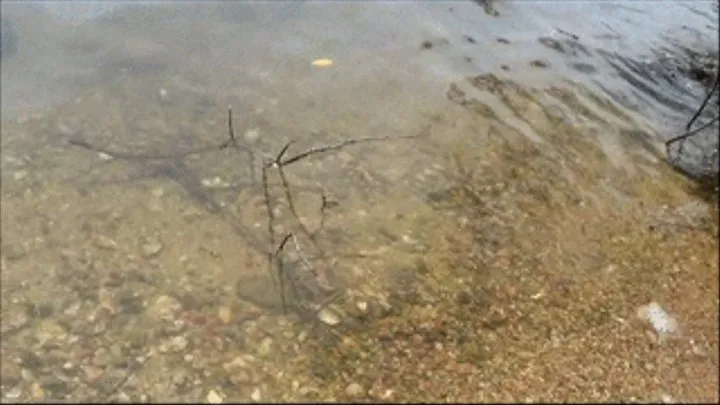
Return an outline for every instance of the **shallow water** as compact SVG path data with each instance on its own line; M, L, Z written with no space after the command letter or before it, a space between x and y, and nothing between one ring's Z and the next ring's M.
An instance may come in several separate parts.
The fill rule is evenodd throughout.
M599 207L632 206L638 199L623 177L664 179L662 142L680 131L704 95L704 87L681 74L687 47L717 51L717 11L712 2L494 2L495 17L473 2L204 2L166 5L62 2L33 5L2 2L3 18L12 19L19 33L18 53L2 60L2 182L3 394L6 399L134 400L210 400L212 392L229 400L332 399L315 384L328 377L330 365L312 365L315 381L289 367L287 385L276 373L278 365L309 362L303 340L323 343L347 332L329 327L337 316L355 329L372 328L359 319L389 316L393 292L413 283L412 270L436 248L436 233L458 212L436 208L452 181L447 170L459 161L499 182L485 185L498 200L486 204L491 251L512 238L499 231L515 209L532 216L544 209L538 201L502 197L507 175L553 207L556 198ZM356 144L298 161L284 170L291 187L283 187L281 173L268 169L269 187L263 188L261 167L291 141L287 157L347 139L398 138ZM526 178L512 168L536 160L535 154L505 156L501 144L522 145L526 142L553 159ZM267 193L272 195L275 245L289 232L293 233L282 250L284 262L267 270ZM290 273L294 292L289 315L283 314L278 272ZM597 260L575 239L563 247L581 264L591 266ZM311 308L336 294L342 294L341 302L317 316L295 302L301 296ZM236 146L215 148L228 139L227 106L232 104ZM322 57L334 61L328 68L311 64Z

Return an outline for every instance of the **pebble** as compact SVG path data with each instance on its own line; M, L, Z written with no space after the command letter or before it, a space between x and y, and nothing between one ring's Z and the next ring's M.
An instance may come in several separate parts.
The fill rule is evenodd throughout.
M120 392L119 392L117 396L117 400L118 402L127 403L131 403L132 401L128 394L122 391Z
M267 337L262 340L262 341L259 348L258 347L258 352L261 356L265 357L266 356L270 353L272 344L272 339L268 337Z
M64 310L64 314L70 316L76 316L78 313L81 306L81 302L76 302L72 304L69 307Z
M658 334L658 342L661 342L668 337L679 335L679 326L677 320L671 316L656 302L652 302L637 309L637 317L650 324Z
M117 244L115 241L108 237L103 235L98 235L95 239L94 241L96 246L97 246L103 249L109 250L113 250L117 248Z
M333 326L339 324L341 320L338 314L328 308L324 308L318 312L317 316L319 320L328 325Z
M406 234L402 236L402 241L407 244L412 245L416 244L418 243L416 239L412 238L410 235Z
M260 389L256 387L253 391L251 395L251 399L256 402L257 402L261 401L262 397Z
M67 333L64 327L57 323L53 321L49 320L43 320L38 326L36 332L36 337L42 346L47 342L52 341L64 341L67 337Z
M18 399L22 394L22 389L20 386L16 386L4 392L4 397L11 400Z
M163 245L160 241L156 240L150 240L142 245L142 253L145 258L150 258L156 256L163 249Z
M169 340L162 343L158 346L158 351L161 353L165 353L169 351L176 352L181 352L186 348L188 344L188 340L183 336L175 336Z
M162 295L157 298L153 304L148 307L145 313L148 318L152 321L165 321L172 320L175 316L176 313L182 309L182 304L175 298L166 295Z
M172 349L177 352L184 350L187 347L188 343L188 339L183 336L177 336L173 338L172 337L171 343Z
M225 188L231 185L227 182L223 180L218 176L216 176L212 178L206 178L202 180L203 187L204 186L208 188Z
M218 404L223 403L223 398L214 390L210 390L208 394L207 395L207 402L213 404Z
M25 368L22 368L21 371L21 376L22 380L28 382L32 381L36 379L36 376L29 370Z
M351 383L345 390L347 395L354 398L360 397L366 394L364 389L360 384L356 383Z
M225 324L231 323L230 322L232 317L232 314L231 309L225 306L221 306L218 310L218 316L221 321Z
M30 392L32 399L36 401L40 401L44 399L45 397L45 392L41 385L39 383L35 382L34 382L31 387Z
M227 372L231 372L235 370L244 368L248 367L248 363L243 356L238 356L233 360L224 364L223 367Z
M707 355L707 351L705 350L692 339L690 339L691 350L694 355L701 357L706 357Z

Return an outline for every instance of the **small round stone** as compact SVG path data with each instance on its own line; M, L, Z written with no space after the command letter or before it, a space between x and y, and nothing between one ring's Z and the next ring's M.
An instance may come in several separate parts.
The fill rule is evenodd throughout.
M346 394L350 397L356 398L362 396L366 393L364 389L360 384L356 383L351 383L346 389Z

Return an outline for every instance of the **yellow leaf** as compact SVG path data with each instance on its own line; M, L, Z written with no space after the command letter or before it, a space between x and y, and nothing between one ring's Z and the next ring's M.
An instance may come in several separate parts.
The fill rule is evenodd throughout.
M327 67L333 65L333 61L330 59L324 58L320 58L322 59L318 59L312 62L312 65L318 67Z

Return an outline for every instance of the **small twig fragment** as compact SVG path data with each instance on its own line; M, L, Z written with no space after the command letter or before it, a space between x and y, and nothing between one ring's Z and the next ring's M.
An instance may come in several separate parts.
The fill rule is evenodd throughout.
M293 236L292 233L288 233L283 239L274 254L276 261L278 274L278 278L280 282L280 289L282 309L284 314L287 314L287 306L285 292L285 285L284 262L281 253L289 239Z

